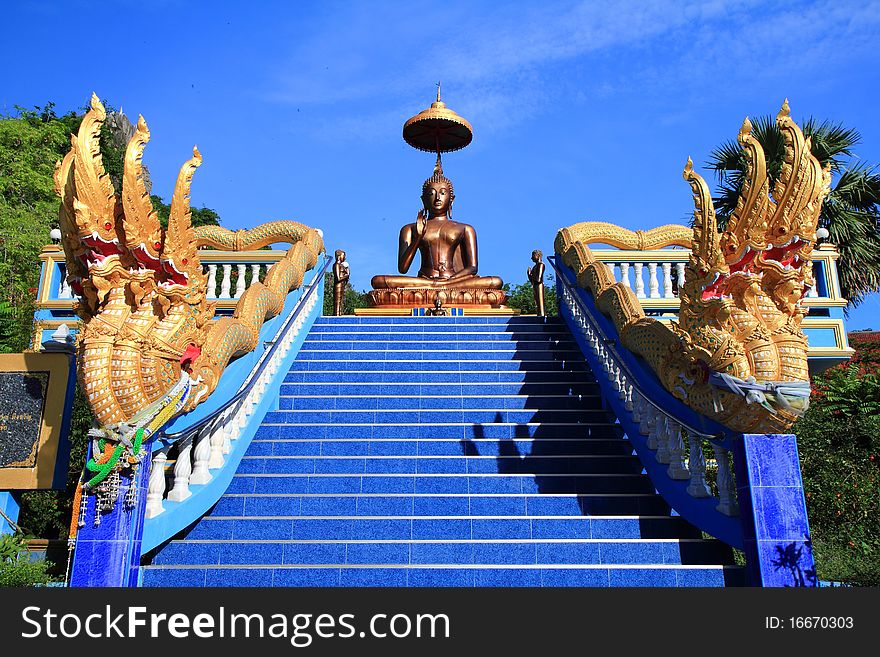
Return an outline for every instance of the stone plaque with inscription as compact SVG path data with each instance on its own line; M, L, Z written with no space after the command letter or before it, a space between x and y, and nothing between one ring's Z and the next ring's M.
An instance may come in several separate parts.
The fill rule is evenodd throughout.
M63 487L69 453L68 430L73 388L72 359L68 355L59 353L25 353L21 354L0 354L0 490L45 489Z
M33 467L35 466L49 377L49 372L0 372L0 467Z

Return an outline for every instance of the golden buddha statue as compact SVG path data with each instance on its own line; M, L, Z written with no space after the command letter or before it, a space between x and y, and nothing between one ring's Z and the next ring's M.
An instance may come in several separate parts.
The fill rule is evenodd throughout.
M403 226L399 235L398 268L401 275L377 275L371 279L371 297L375 307L422 307L438 296L447 305L478 307L500 307L507 296L502 289L503 283L499 276L478 276L477 236L473 226L452 220L452 205L455 197L452 182L443 175L440 153L462 148L468 144L472 136L470 124L451 110L440 100L439 89L437 99L430 108L409 119L404 126L404 140L420 150L436 150L437 159L433 175L424 182L421 197L423 209L418 212L415 222ZM420 265L416 276L406 276L418 252Z

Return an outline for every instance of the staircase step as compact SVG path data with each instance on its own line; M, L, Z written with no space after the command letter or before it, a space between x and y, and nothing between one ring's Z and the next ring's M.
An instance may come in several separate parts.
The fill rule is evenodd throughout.
M287 566L257 567L149 567L144 570L143 586L217 586L350 587L355 586L374 587L539 587L619 587L709 587L737 585L743 582L742 568L727 566L625 566L609 567L605 565L496 567L458 566L442 567L429 566L397 568L380 566L340 567Z
M540 517L519 516L473 517L451 516L443 517L397 516L299 516L227 517L210 515L204 517L185 534L184 538L207 540L350 540L373 541L377 540L572 539L617 539L700 538L700 532L677 516L618 516Z
M654 487L646 476L638 474L549 474L536 476L531 474L455 474L433 475L370 474L354 475L324 474L239 474L234 476L227 493L301 493L324 494L353 493L408 493L415 494L436 493L459 494L551 494L555 493L609 495L636 494L654 494Z
M634 452L628 441L616 437L583 439L549 439L483 440L476 443L451 439L415 439L408 440L386 439L369 440L356 438L324 440L292 439L258 439L251 442L245 455L254 457L289 456L385 456L398 455L421 456L459 456L472 454L482 456L522 455L526 458L532 455L616 455L629 456Z
M437 395L429 396L407 395L362 395L358 394L341 396L334 394L311 395L307 394L285 394L279 395L279 410L412 410L416 409L433 410L455 409L474 410L499 409L537 412L539 410L598 410L602 399L597 395L503 395ZM359 386L354 392L364 392Z
M249 540L201 541L172 541L153 563L158 566L188 565L221 566L249 564L282 566L396 564L403 565L540 565L563 564L594 565L710 565L730 560L730 548L716 541L697 539L608 540L601 539L575 540L443 541L253 541Z
M492 516L547 516L570 517L632 514L639 515L667 515L669 507L657 496L648 494L634 495L554 495L550 494L514 495L424 494L417 495L395 494L342 494L338 495L318 494L242 494L226 493L209 513L214 517L292 517L341 516L345 515L367 517L379 515L432 517L443 516L479 517Z
M573 455L562 457L556 455L548 456L412 456L404 455L353 457L339 456L275 456L271 458L244 456L237 471L242 474L273 474L277 473L328 474L390 474L474 474L485 473L580 474L641 473L643 469L637 456L587 456Z
M524 361L507 359L503 360L446 360L442 361L410 360L401 360L387 361L382 359L365 361L323 360L294 360L286 380L294 383L289 377L292 373L321 371L365 373L374 372L399 373L412 373L420 375L442 375L441 380L455 380L447 378L452 374L468 375L477 374L483 376L494 373L498 376L509 376L509 373L519 373L522 378L515 380L531 380L534 375L540 377L556 374L564 377L568 380L579 377L584 381L596 382L586 363L579 359L561 360L538 360Z
M345 438L378 439L392 438L405 439L430 438L465 440L527 438L545 439L554 438L588 438L592 437L607 438L611 437L610 431L618 431L618 425L607 422L585 423L534 423L530 424L485 422L478 423L420 424L416 423L400 424L264 424L255 432L255 439L322 439Z

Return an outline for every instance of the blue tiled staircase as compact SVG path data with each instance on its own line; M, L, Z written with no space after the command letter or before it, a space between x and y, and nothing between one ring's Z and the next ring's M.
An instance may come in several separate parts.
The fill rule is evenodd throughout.
M740 583L742 575L725 544L701 538L700 532L675 515L656 493L624 435L603 409L598 388L567 328L560 320L529 317L451 317L447 318L323 317L314 324L282 387L277 410L267 414L225 495L207 515L155 553L143 572L144 586L721 586Z

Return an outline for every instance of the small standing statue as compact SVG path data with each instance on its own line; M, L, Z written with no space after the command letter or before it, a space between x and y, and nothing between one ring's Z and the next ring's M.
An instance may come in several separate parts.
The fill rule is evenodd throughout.
M343 306L345 295L345 288L350 276L350 270L349 265L345 260L345 251L336 249L335 254L336 259L333 267L334 287L334 316L341 316L343 313Z
M427 315L432 316L447 316L448 314L447 310L442 307L442 301L439 295L436 295L434 302L434 308L429 308L426 313Z
M545 316L544 291L543 277L544 275L544 264L541 259L543 255L541 250L533 250L531 258L535 265L527 270L528 279L532 283L537 312L537 316Z

